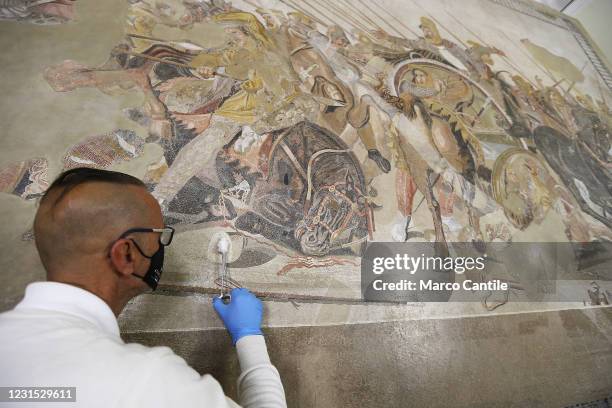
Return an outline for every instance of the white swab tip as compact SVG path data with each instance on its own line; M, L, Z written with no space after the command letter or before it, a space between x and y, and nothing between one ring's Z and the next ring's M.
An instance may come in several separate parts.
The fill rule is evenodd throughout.
M217 251L220 253L224 254L228 253L230 244L230 242L228 238L224 236L221 236L217 243Z

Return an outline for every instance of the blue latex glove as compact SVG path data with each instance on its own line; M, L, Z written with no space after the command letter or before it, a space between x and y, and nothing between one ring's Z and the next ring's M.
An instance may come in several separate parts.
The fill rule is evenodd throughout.
M230 334L234 345L240 338L250 335L263 335L261 329L261 325L263 314L263 305L261 301L247 289L243 288L237 288L230 291L231 302L225 305L220 297L213 298L213 306L219 316Z

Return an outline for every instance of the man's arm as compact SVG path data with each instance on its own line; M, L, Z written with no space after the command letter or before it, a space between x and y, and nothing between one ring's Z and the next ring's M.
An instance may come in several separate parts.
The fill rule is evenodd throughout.
M235 289L230 292L232 301L227 305L219 298L214 298L213 305L229 332L236 348L241 369L241 374L238 379L239 402L243 408L286 408L284 391L279 374L270 361L261 327L263 308L262 302L246 289ZM121 406L156 408L178 407L185 408L233 408L237 406L232 400L226 397L220 384L210 375L200 375L168 347L158 347L147 349L140 345L131 344L126 347L147 350L145 363L134 365L145 375L136 375L128 393L120 397Z
M243 407L248 408L266 407L271 408L286 408L286 403L284 391L279 373L270 361L261 327L261 323L263 315L263 303L245 288L231 290L231 303L225 304L220 297L213 300L213 305L230 334L233 342L236 347L241 370L241 374L238 380L239 401Z
M270 407L286 407L284 391L279 374L275 367L271 364L267 350L264 337L260 335L252 335L241 338L236 344L237 353L241 368L241 374L238 381L239 400L242 406L246 408L263 406Z

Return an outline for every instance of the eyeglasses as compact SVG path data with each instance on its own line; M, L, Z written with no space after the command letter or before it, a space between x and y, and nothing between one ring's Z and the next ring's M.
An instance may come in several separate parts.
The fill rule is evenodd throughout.
M171 227L167 226L163 228L133 228L128 230L121 234L121 236L117 239L121 239L132 233L160 233L159 239L159 243L164 246L168 246L172 241L175 230Z

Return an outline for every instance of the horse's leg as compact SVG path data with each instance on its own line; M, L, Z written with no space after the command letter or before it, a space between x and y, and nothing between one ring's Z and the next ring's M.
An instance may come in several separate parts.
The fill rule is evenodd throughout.
M434 196L433 192L435 183L438 181L439 175L435 174L430 168L415 171L411 169L412 173L415 175L414 180L418 189L424 196L433 219L434 229L436 238L435 251L438 256L448 256L449 253L442 225L440 204Z
M398 168L396 175L396 196L398 209L405 221L404 232L404 241L409 240L409 226L410 228L412 214L414 197L417 190L416 184L407 169Z
M212 116L210 127L206 131L197 136L181 148L171 166L163 175L152 193L161 205L163 210L167 210L170 202L189 180L193 176L205 174L210 178L207 183L214 187L220 187L215 166L217 154L233 137L240 130L240 125L229 119L219 116Z
M441 206L441 213L443 217L452 217L454 210L454 204L456 195L454 190L452 184L441 178L436 184L436 188L438 200Z
M376 163L381 172L388 173L391 171L391 163L384 157L383 157L377 145L373 127L370 121L371 115L376 115L375 109L371 109L370 102L368 98L361 97L358 102L347 114L347 120L350 125L357 130L358 136L368 153L368 158Z
M476 215L476 211L473 207L473 203L475 198L475 187L472 183L475 179L475 161L469 155L469 151L466 145L462 144L459 135L453 132L449 124L445 121L437 119L433 121L432 134L434 142L439 150L455 170L456 172L460 173L461 184L461 188L466 206L470 226L474 232L473 244L479 250L484 251L484 240L480 228L480 216ZM451 193L439 191L439 196L444 205L444 215L448 216L452 215L454 194L451 187ZM442 186L444 182L440 181L440 190L443 190Z
M430 128L420 112L420 108L416 106L417 119L410 120L405 116L395 115L393 123L398 132L398 141L406 163L413 177L417 188L424 196L432 216L436 240L435 251L439 256L447 256L449 252L442 225L440 205L434 196L433 189L440 176L438 172L443 171L443 161L438 150L429 140L428 134L432 134Z
M406 187L406 196L407 210L405 215L406 219L405 230L405 239L406 241L411 238L410 233L410 228L413 209L413 205L414 197L417 191L417 187L412 177L409 174Z
M475 186L463 178L461 180L461 185L466 206L469 224L475 236L471 239L474 246L478 251L483 252L485 251L484 237L481 231L480 222L480 217L477 210L473 208L473 204L475 197Z

